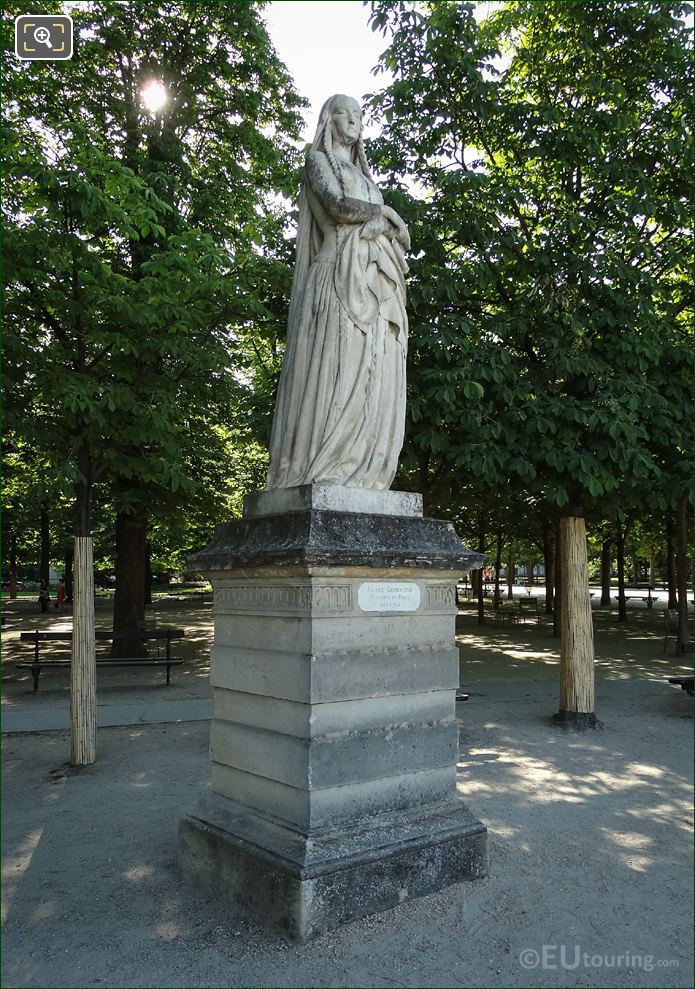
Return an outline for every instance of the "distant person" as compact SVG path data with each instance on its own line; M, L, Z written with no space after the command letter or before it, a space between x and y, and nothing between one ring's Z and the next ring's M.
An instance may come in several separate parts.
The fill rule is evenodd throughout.
M40 587L38 601L42 613L47 613L50 601L50 594L48 586L46 582L42 580Z
M65 601L65 590L64 585L62 579L58 581L56 588L56 597L55 606L56 610L61 611Z

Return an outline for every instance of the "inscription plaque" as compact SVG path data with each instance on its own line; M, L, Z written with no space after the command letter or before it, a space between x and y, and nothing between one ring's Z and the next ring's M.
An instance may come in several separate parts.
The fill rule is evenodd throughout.
M358 603L361 610L370 612L391 611L400 611L409 612L416 611L420 604L421 597L419 584L410 582L366 582L359 585L358 592Z

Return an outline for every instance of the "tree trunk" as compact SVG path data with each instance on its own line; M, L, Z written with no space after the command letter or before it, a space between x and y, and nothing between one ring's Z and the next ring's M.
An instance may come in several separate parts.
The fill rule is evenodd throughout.
M484 582L483 569L485 564L483 560L483 567L477 571L478 577L478 584L477 589L478 593L477 600L477 604L478 624L485 625L484 602ZM484 554L485 546L485 525L483 517L479 515L478 534L478 551Z
M636 585L640 582L641 570L640 561L637 556L633 556L632 561L632 583Z
M553 638L561 638L561 617L563 608L562 585L562 554L563 548L560 536L560 526L558 521L555 530L555 558L554 571L555 585L553 619Z
M17 599L17 564L16 541L16 534L13 529L11 533L9 543L9 564L10 568L9 581L9 594L11 599Z
M549 615L553 613L554 602L555 564L555 534L553 525L549 523L544 527L543 536L543 551L545 578L545 613Z
M688 645L692 638L688 618L687 594L688 586L688 495L682 495L678 501L676 512L676 563L678 610L678 632L676 644L676 655L680 655L688 651Z
M49 511L48 502L45 498L41 503L40 510L40 553L39 576L40 583L44 583L48 588L50 576L50 542L49 519Z
M502 532L498 530L496 545L495 569L494 586L494 601L497 602L500 600L500 575L502 560L502 553L504 541Z
M560 707L554 721L562 726L581 729L597 727L597 720L594 711L594 652L592 619L588 577L585 518L573 514L560 519L561 609L561 622Z
M513 540L510 539L508 556L507 577L507 599L513 599L514 571L514 547Z
M146 552L147 523L143 518L118 512L116 522L116 562L115 569L116 581L114 601L113 624L113 633L131 631L144 627ZM135 658L147 656L147 652L144 641L136 639L116 640L112 642L111 653L112 658L131 657Z
M74 548L72 547L65 551L64 560L64 573L65 599L66 603L72 604L73 600L73 572Z
M675 557L675 542L673 516L669 509L666 516L666 573L668 593L668 601L667 608L674 611L678 606L677 591Z
M527 587L533 587L534 583L534 573L533 575L534 562L530 559L527 564Z
M627 524L624 528L618 519L616 527L616 545L618 588L618 622L628 622L626 597L625 594L625 543Z
M146 608L152 604L152 584L151 561L151 546L148 540L145 545L145 571L144 594L144 607Z
M92 467L88 452L84 447L79 454L78 464L83 480L78 487L75 511L74 569L75 569L70 704L71 750L71 763L77 766L93 764L96 758L96 666L95 643L93 551L90 511L91 505Z
M603 607L610 607L611 591L611 575L612 553L611 554L612 540L608 537L604 537L602 542L601 559L601 596L600 605Z

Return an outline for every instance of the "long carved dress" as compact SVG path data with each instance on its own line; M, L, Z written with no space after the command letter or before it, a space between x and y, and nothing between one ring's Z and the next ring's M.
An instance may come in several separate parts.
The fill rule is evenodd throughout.
M280 380L272 436L268 489L314 483L329 483L373 489L388 489L394 476L404 434L407 331L404 273L407 267L399 249L381 230L387 225L379 219L383 200L378 187L356 166L341 159L342 189L324 153L312 150L307 158L304 202L300 207L300 227L286 350Z

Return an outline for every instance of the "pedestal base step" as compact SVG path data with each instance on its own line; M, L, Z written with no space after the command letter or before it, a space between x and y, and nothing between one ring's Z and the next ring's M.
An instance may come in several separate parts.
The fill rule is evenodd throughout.
M479 878L487 874L488 860L487 830L475 819L460 798L413 812L383 815L358 826L303 835L259 816L232 801L215 795L202 801L196 812L183 818L180 824L179 863L184 875L211 890L235 911L278 929L291 941L302 943L350 921L394 907L407 899L423 896L464 880Z

